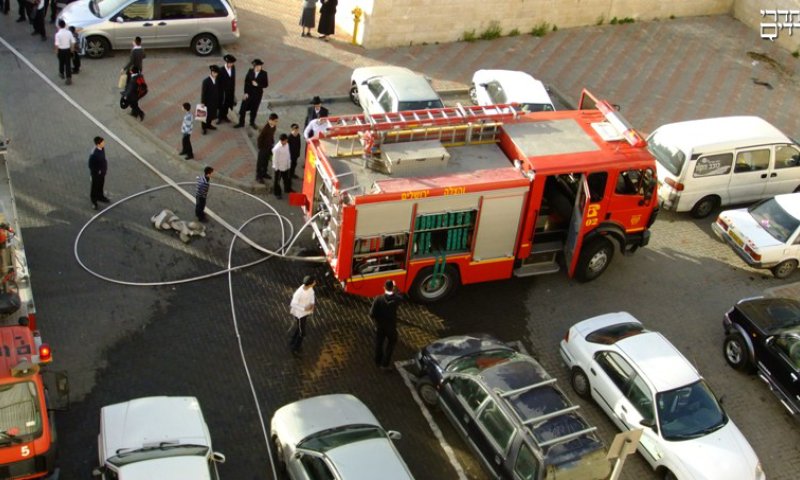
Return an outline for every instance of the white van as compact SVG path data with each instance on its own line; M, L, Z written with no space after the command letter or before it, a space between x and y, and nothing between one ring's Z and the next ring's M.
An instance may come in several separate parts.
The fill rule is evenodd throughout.
M800 146L764 119L752 116L733 116L672 123L657 128L648 138L648 149L657 161L660 201L662 208L679 212L689 211L696 218L706 217L718 206L751 202L784 193L800 192Z

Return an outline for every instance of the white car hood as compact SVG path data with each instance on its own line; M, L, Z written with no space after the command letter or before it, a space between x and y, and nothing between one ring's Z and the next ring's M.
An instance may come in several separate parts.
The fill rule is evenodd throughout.
M101 408L101 433L107 458L114 456L119 449L135 449L162 442L174 442L207 446L211 447L210 437L197 399L193 397L146 397Z
M686 471L692 475L691 479L702 480L716 479L735 480L754 480L756 466L759 460L752 448L733 422L729 420L726 426L719 430L703 437L692 440L669 442L669 447L673 454L673 458L679 459Z
M749 244L759 249L782 246L784 245L766 231L750 214L746 209L738 209L723 212L719 215L729 226L729 231L733 231L745 244Z
M272 431L278 434L282 441L295 446L302 440L312 434L333 428L349 425L372 425L380 427L379 422L364 404L351 395L343 394L335 394L309 398L286 405L276 411L272 420Z
M353 443L328 451L327 455L335 465L342 478L350 480L371 480L375 479L388 480L414 480L405 464L387 438L380 439L376 438Z
M120 480L211 480L210 472L208 462L206 458L201 456L185 456L181 457L174 457L150 460L133 463L120 469Z
M93 14L90 9L91 0L79 0L66 5L59 15L59 19L63 19L68 27L71 26L82 28L103 21Z

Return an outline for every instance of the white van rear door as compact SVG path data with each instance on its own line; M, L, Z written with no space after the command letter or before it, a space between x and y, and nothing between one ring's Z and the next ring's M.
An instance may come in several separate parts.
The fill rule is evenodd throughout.
M757 149L737 150L734 160L734 170L729 185L729 196L731 204L743 203L762 199L768 182L771 153L771 147L762 147Z
M776 145L773 164L769 174L768 181L765 192L765 197L794 192L800 187L800 149L795 145Z

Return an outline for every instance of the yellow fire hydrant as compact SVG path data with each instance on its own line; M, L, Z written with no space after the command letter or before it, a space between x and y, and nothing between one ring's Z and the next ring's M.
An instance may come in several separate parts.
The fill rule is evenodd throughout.
M351 12L354 17L354 26L352 38L352 44L357 46L358 29L361 17L363 13L362 9L356 6Z

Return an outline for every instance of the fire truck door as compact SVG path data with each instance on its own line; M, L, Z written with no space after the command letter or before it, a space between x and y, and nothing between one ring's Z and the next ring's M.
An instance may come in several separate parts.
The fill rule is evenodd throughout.
M588 210L590 206L588 199L588 185L585 176L582 176L574 203L572 216L570 220L566 242L564 247L565 263L568 271L568 275L572 277L574 273L582 244L584 220L589 216Z

